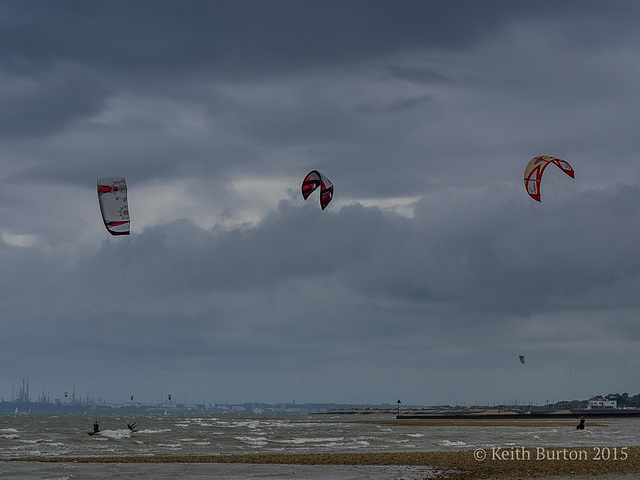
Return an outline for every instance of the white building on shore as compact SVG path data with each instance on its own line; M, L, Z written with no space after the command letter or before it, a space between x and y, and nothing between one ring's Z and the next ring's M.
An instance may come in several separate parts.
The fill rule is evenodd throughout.
M594 396L589 399L587 409L617 409L617 400L609 400L602 396Z

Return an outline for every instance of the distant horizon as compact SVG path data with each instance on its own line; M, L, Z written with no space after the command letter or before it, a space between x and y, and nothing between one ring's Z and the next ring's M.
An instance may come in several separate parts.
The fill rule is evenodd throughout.
M416 407L428 408L449 407L469 407L473 406L482 407L517 406L537 406L541 407L563 403L580 402L585 402L592 398L600 396L617 395L612 393L595 395L585 399L573 399L567 400L555 399L542 403L529 403L521 401L512 401L483 403L477 402L438 403L427 403L413 402L409 403L399 402L352 402L330 401L298 401L294 400L273 402L256 400L252 401L191 401L188 395L180 397L173 395L169 399L168 394L155 400L137 399L135 395L133 399L119 400L102 400L98 401L93 397L87 398L87 396L76 395L74 400L72 393L68 393L68 397L55 397L49 396L44 398L40 396L36 398L31 397L26 401L16 398L7 398L0 396L0 401L6 403L41 403L65 405L187 405L314 405L337 405L359 407L386 407L395 409L405 407L409 408Z
M8 397L0 396L0 402L21 402L20 398L29 398L29 403L52 403L70 404L75 398L75 404L98 405L110 404L117 405L137 404L152 405L190 404L199 405L213 404L228 405L243 405L254 404L277 405L285 404L296 405L306 405L310 404L329 405L378 406L389 405L396 409L399 401L379 402L317 401L299 401L295 399L279 401L263 401L259 400L247 401L232 401L228 400L220 401L195 400L188 394L176 395L172 392L157 392L155 400L134 393L132 400L130 395L124 399L115 400L107 399L97 399L88 392L80 394L78 388L73 387L69 390L59 393L57 397L42 389L34 390L30 384L29 379L25 377L16 390L14 381L12 396ZM583 399L562 399L550 398L543 402L532 402L511 398L505 401L483 402L472 402L456 401L452 403L439 402L435 403L421 402L411 402L406 405L429 407L438 407L443 406L460 407L479 406L486 407L510 405L539 406L553 405L559 403L584 402L596 397L617 396L627 395L631 399L638 397L640 401L640 393L633 395L628 394L628 392L618 393L609 392L596 394ZM400 408L405 404L400 399Z

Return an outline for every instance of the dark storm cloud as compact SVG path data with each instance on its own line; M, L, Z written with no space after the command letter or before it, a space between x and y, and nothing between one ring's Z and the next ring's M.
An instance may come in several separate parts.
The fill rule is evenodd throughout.
M254 76L262 71L279 72L287 68L363 61L396 51L423 48L468 48L500 31L507 21L554 15L592 21L603 13L612 14L611 9L600 2L579 2L578 7L570 2L525 2L491 1L487 2L407 1L396 3L381 1L334 1L302 3L291 0L268 2L240 0L211 2L127 1L60 1L55 3L44 1L12 2L3 6L3 64L15 72L48 67L59 61L78 62L94 66L127 70L176 72L205 67L213 68L222 76ZM618 2L614 19L623 20L638 7L632 2ZM592 40L594 31L585 32L585 39Z
M20 76L7 78L0 98L3 107L0 116L0 138L8 139L40 137L63 131L78 120L95 115L103 109L109 93L105 86L96 82L81 70L74 73L72 68L64 72L54 71L48 74L29 77Z
M227 232L208 231L184 221L147 230L128 245L126 317L118 323L118 344L112 369L138 357L134 344L152 359L170 358L187 369L202 368L233 369L237 374L250 376L260 366L285 372L292 356L303 355L309 365L319 363L332 372L331 383L347 384L340 372L362 377L354 382L370 394L380 394L359 384L370 377L363 365L385 372L384 351L412 369L424 367L456 370L504 337L505 345L495 360L497 369L510 355L517 359L517 346L538 352L549 350L548 359L561 355L553 345L558 339L549 330L558 319L543 319L554 296L543 262L535 261L540 232L528 233L522 219L530 216L525 198L509 189L496 195L485 195L445 210L437 221L404 218L354 204L310 221L284 208L256 226ZM46 299L62 295L73 307L22 311L22 320L11 340L46 317L56 319L34 340L41 350L54 352L60 345L82 351L82 339L91 329L82 321L76 333L68 328L63 335L58 329L79 313L94 322L99 316L95 306L84 305L84 299L95 298L97 285L91 283L99 258L65 266L62 259L41 256L30 260L10 282L19 304L36 292L47 291ZM628 236L624 239L609 237L609 244L597 243L596 248L619 252L620 258L613 264L606 261L605 271L631 253L633 247ZM596 274L574 295L591 296L607 287L608 279ZM622 187L608 192L610 206L629 203L625 196L634 190ZM57 278L30 282L37 271L57 270ZM85 278L84 288L64 289L65 279ZM602 223L608 213L595 208L584 214ZM599 228L625 231L624 223L613 219ZM585 257L592 258L589 237L579 244ZM530 330L524 343L516 330ZM619 242L627 244L630 251L620 250ZM588 200L580 211L593 207ZM543 316L532 322L529 315Z
M149 70L177 70L211 66L223 76L254 73L258 70L281 71L283 67L340 63L384 54L397 49L431 45L436 47L469 45L496 25L503 2L489 3L489 8L470 2L407 2L392 4L388 2L334 1L302 4L294 1L261 2L257 1L187 2L89 2L69 1L52 3L47 1L4 5L3 43L8 54L3 56L5 65L15 70L49 66L58 61L81 62L100 66Z
M439 124L449 130L442 138L450 149L468 129L442 122L442 112L450 106L450 100L429 90L410 95L403 92L350 105L338 89L342 79L334 74L335 87L322 92L310 81L305 89L293 85L305 81L300 72L320 73L330 71L346 74L355 66L380 62L382 71L395 72L398 77L431 85L457 81L471 72L445 72L438 65L400 65L389 59L393 53L460 49L469 53L503 34L507 22L533 23L551 7L560 20L572 12L568 4L536 6L510 2L404 2L398 5L385 2L325 2L306 5L295 2L115 2L32 2L5 6L6 68L22 95L11 94L3 111L5 132L59 132L74 123L95 131L95 125L81 120L93 120L118 90L125 95L183 99L206 112L209 129L218 132L205 147L201 135L187 145L183 136L167 129L175 119L161 111L152 119L133 118L137 131L133 133L124 119L98 134L109 142L98 150L78 151L82 158L67 153L58 156L56 169L70 179L71 171L92 170L109 157L114 169L145 173L188 175L219 174L202 166L214 151L217 164L238 165L238 171L263 164L259 151L248 146L250 142L279 148L297 148L310 164L324 165L348 178L354 174L344 169L345 158L360 170L397 158L397 146L384 139L392 134L405 137L403 156L420 164L427 155L442 165L440 141L433 142L428 152L414 136L421 130L437 138ZM221 93L219 80L231 77L256 85L265 76L281 86L276 90L254 91L255 98L275 96L273 100L255 102L242 91ZM366 195L402 194L396 182L373 181L345 184L353 193L366 188ZM603 7L598 2L584 6L577 20L586 31ZM543 83L535 73L525 88L532 93L559 81L557 72L546 74ZM405 171L405 194L416 195L424 184ZM503 121L504 112L495 109L495 114L485 120L484 125ZM49 89L38 88L25 72L39 72L37 79ZM564 98L578 89L565 87L557 94ZM502 81L494 87L501 97L505 94ZM478 98L488 98L486 87L477 91ZM362 114L374 112L387 113L375 119ZM572 77L561 78L563 86L573 84ZM546 99L534 94L531 99L539 104ZM55 176L55 172L40 169L41 174ZM587 89L584 95L593 96L593 89ZM624 4L620 9L633 8L633 4ZM514 99L523 94L516 89Z

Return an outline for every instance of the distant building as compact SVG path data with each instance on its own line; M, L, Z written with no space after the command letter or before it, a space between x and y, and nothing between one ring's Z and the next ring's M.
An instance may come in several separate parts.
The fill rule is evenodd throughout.
M588 409L617 409L617 400L609 400L602 396L596 396L590 398L588 402Z

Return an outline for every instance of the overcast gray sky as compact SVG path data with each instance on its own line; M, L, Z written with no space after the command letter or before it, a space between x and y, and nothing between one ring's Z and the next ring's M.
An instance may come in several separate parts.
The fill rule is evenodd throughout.
M557 401L613 392L640 393L637 376L640 365L640 262L638 255L640 116L640 3L633 1L330 1L15 1L0 2L0 306L0 394L6 401L28 376L33 399L44 391L57 399L70 390L111 401L159 401L161 393L192 402L328 402L441 404ZM132 236L108 238L97 207L96 178L104 176L127 177ZM544 174L541 204L528 197L523 184L524 166L536 155L552 155L570 162L577 174L574 182L552 165ZM321 212L317 193L304 203L300 195L300 182L312 168L323 172L335 185L334 201Z

